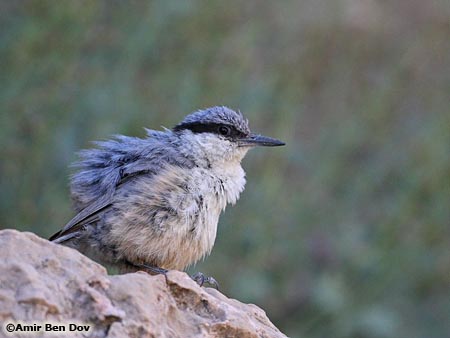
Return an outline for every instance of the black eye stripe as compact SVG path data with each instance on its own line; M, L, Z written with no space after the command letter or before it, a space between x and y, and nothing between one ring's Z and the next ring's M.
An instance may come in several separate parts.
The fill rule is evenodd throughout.
M245 136L245 134L237 130L234 126L226 124L210 123L183 123L185 124L180 124L174 127L172 131L190 130L194 133L212 133L221 135L219 131L220 127L223 126L230 128L230 135L227 137L241 137Z

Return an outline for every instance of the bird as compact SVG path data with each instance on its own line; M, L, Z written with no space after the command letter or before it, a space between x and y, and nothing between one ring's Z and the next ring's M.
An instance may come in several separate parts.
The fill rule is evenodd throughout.
M249 128L248 121L240 111L236 111L224 106L214 106L191 113L171 129L164 128L160 131L147 129L145 138L117 135L107 140L94 142L96 147L79 151L79 161L73 164L75 171L70 180L70 191L76 214L62 229L48 239L53 242L73 248L103 265L117 268L120 273L144 270L151 274L164 274L169 270L183 270L210 254L214 244L220 215L227 205L236 203L245 186L246 180L241 161L249 150L257 146L281 146L286 144L276 139L252 133ZM218 285L214 278L198 273L191 277L200 285L206 283Z

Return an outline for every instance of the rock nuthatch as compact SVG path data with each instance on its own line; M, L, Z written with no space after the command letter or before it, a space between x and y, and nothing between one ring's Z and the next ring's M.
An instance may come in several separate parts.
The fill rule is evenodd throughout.
M153 274L164 273L169 269L182 270L211 252L215 240L219 216L228 203L235 204L245 185L245 173L240 163L248 150L256 146L283 146L283 141L251 133L247 121L241 114L226 107L212 107L192 113L172 129L161 131L147 130L148 137L144 139L119 135L111 140L96 143L98 148L80 151L81 160L74 165L79 169L71 179L71 193L77 213L62 229L50 238L53 242L63 244L76 249L104 265L117 266L122 271L145 270ZM206 281L215 284L214 280L199 274L193 278L200 284Z

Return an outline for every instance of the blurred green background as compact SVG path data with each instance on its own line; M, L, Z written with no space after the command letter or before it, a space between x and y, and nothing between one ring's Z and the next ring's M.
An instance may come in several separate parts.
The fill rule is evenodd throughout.
M247 187L236 207L229 207L221 218L215 247L209 259L191 269L216 277L225 295L262 306L279 329L293 337L450 337L450 3L446 1L307 0L300 1L1 1L0 6L0 227L15 228L48 237L73 216L68 190L69 164L76 159L76 150L92 146L90 141L104 139L115 133L144 136L143 127L173 126L189 112L212 105L226 105L242 111L250 120L252 129L284 140L288 144L285 148L253 150L244 161L248 179Z

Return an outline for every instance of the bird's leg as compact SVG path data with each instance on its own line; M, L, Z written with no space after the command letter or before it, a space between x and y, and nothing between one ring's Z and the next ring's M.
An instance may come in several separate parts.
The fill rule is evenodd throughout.
M215 278L214 278L210 276L206 276L202 273L200 272L198 272L191 276L191 277L201 288L205 283L210 285L219 290L219 285Z
M136 271L142 270L152 275L156 275L161 274L165 276L169 270L155 266L147 264L143 264L127 262L128 268L132 267ZM208 284L219 290L219 285L215 278L209 276L205 276L202 272L198 272L191 276L191 277L201 288L204 284Z
M128 262L128 264L132 266L137 270L143 270L152 275L156 275L160 274L165 275L168 271L167 269L161 268L159 267L146 264L137 264Z
M144 264L137 264L136 266L148 272L153 275L161 274L165 276L168 271L169 270L162 268L158 268L160 267Z

